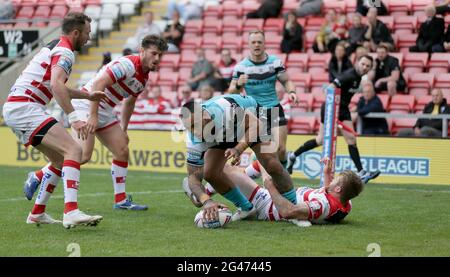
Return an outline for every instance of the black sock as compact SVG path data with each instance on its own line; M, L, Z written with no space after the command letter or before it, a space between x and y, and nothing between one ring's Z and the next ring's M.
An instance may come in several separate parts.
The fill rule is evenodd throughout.
M303 153L312 149L316 148L318 145L316 141L316 139L312 139L306 142L295 151L294 154L296 157L301 155Z
M362 166L360 157L358 149L356 145L356 144L354 145L348 145L348 148L350 156L354 163L359 173L363 168Z

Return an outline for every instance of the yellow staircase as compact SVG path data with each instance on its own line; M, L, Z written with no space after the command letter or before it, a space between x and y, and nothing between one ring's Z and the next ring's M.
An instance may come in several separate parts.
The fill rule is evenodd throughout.
M80 79L82 73L88 71L96 71L102 63L103 55L104 52L118 53L122 53L124 45L128 37L133 36L138 28L144 21L143 16L138 15L132 16L130 20L120 25L120 31L114 31L105 37L99 39L99 47L94 46L89 48L88 53L83 55L79 55L76 59L76 63L74 66L68 82L69 87L76 88L78 80ZM149 3L144 5L142 9L142 14L148 11L153 11L155 20L159 19L166 14L168 0L153 0Z

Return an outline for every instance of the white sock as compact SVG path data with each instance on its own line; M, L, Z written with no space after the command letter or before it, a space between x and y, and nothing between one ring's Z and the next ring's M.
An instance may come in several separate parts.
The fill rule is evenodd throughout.
M31 213L34 214L40 214L44 212L47 204L51 196L61 177L61 170L57 169L49 164L42 169L43 175L41 182L40 188L35 201L35 204Z
M116 204L121 204L125 202L126 200L125 183L126 181L128 162L113 160L111 168L111 172L114 189L115 201Z
M74 210L78 209L77 198L80 176L80 163L72 160L65 160L63 164L62 173L62 177L64 185L64 198L65 206L64 213L66 214Z

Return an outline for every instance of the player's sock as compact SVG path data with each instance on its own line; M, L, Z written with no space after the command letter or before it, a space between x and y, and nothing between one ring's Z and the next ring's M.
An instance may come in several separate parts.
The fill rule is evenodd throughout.
M260 169L260 165L258 161L256 160L255 159L245 170L245 172L250 178L255 179L260 177L261 175Z
M294 155L297 157L301 155L303 153L312 149L316 148L318 145L316 141L316 139L312 139L306 142L295 151L294 150Z
M223 195L226 199L232 202L236 207L240 208L244 211L250 211L253 207L252 203L245 197L239 189L238 187L235 187Z
M44 212L47 204L54 189L57 185L61 177L61 170L58 169L50 165L48 165L42 169L43 174L43 178L41 180L41 184L40 189L35 201L35 204L31 212L33 214L40 214Z
M211 196L217 193L216 192L215 190L210 183L206 183L205 186L205 191L208 196Z
M289 191L282 194L282 196L294 204L297 204L296 191L297 190L293 189Z
M356 144L354 145L348 145L348 148L350 156L356 167L359 173L363 168L361 162L361 161L358 149L356 145Z
M111 173L113 182L115 199L115 203L117 204L121 204L125 203L126 199L125 185L127 173L128 162L124 161L113 160L111 169Z
M43 168L38 170L34 172L37 179L38 179L41 183L43 178L44 172L44 170L51 164L49 164Z
M74 210L78 209L77 198L77 194L79 185L80 175L80 163L72 160L65 160L63 164L62 173L62 177L64 185L64 198L65 206L64 213L66 214Z

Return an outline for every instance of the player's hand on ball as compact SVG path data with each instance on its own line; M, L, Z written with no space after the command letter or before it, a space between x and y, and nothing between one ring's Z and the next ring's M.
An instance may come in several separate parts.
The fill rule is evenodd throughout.
M227 160L232 159L230 164L234 166L239 164L240 162L240 157L241 153L235 148L230 148L225 151L224 155Z
M218 210L221 208L229 208L223 204L217 202L211 199L204 201L203 208L204 212L203 214L205 219L209 221L216 220L218 220L219 214L218 215Z
M247 83L248 79L248 75L247 74L244 74L240 75L238 80L237 83L239 86L243 86Z
M90 93L89 94L89 98L87 98L91 101L96 101L105 100L107 99L107 95L102 91L94 91Z
M87 129L88 133L92 133L91 134L95 132L97 128L98 124L98 117L94 116L90 116L86 125L87 125Z
M78 120L78 121L73 122L71 126L76 132L79 139L86 140L88 135L87 127L86 122Z

